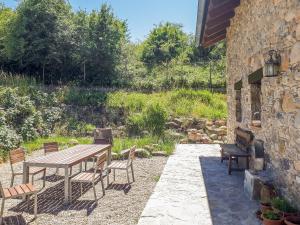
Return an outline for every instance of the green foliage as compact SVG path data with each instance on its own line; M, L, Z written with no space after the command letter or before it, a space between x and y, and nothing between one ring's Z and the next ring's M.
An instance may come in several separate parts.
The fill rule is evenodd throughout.
M165 151L169 156L174 150L175 146L175 142L171 140L159 140L158 141L156 137L148 136L144 136L146 137L134 138L136 137L119 138L115 138L113 148L112 147L113 152L119 153L123 150L127 149L133 146L137 146L137 148L142 148L146 146L146 145L157 144L160 151Z
M69 105L86 106L102 106L105 102L107 97L105 92L98 91L93 89L87 90L76 88L71 88L66 88L64 91L63 101L64 103Z
M6 126L0 126L0 152L3 151L8 151L19 146L22 140L22 137L19 136L16 132L16 131Z
M63 136L56 136L52 137L41 137L32 141L24 142L22 145L27 151L29 153L36 150L42 149L44 143L51 142L58 142L60 148L65 148L72 145L71 141L72 142L74 142L74 140L78 141L79 144L92 144L92 138L90 137L81 137Z
M142 113L134 113L136 114L129 115L126 121L126 123L127 133L131 136L137 136L141 135L141 134L145 127L145 123L144 116Z
M145 113L144 117L145 121L145 128L149 131L150 131L152 135L160 137L161 135L162 137L165 128L165 124L167 119L167 113L158 103L154 105L149 105L146 110Z
M278 214L272 211L267 211L267 212L263 214L263 217L270 220L280 220L281 216Z
M272 207L282 212L289 213L295 213L298 211L293 207L292 207L288 201L279 197L277 197L273 199L272 198L271 203Z
M151 67L155 65L169 62L173 59L179 56L184 50L184 48L187 44L188 38L186 34L182 31L182 27L180 25L169 23L167 23L159 25L152 30L149 35L146 41L142 45L141 56L141 60L146 64Z
M132 115L136 113L142 113L149 105L153 105L158 104L165 110L168 116L181 116L186 117L205 118L212 119L227 118L227 110L226 99L225 95L217 93L213 94L208 91L201 91L181 89L176 91L161 92L149 94L140 93L136 92L123 92L121 91L108 94L107 102L107 106L113 108L124 108L128 115Z

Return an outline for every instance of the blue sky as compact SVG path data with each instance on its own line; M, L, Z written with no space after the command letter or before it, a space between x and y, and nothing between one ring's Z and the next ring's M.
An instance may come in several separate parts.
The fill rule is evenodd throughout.
M184 30L188 33L195 33L196 26L197 6L198 0L69 0L74 9L85 9L89 11L93 9L98 9L102 3L107 3L111 5L115 13L118 17L127 21L131 36L132 41L142 41L153 27L153 25L168 21L171 22L182 24ZM15 7L18 1L16 0L2 0L8 7Z

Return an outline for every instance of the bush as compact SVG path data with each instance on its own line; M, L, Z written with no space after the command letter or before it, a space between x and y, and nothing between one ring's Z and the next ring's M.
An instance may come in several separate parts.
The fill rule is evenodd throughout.
M156 105L149 105L146 110L144 115L145 119L145 125L146 129L152 133L152 135L157 136L159 137L163 135L165 127L165 124L167 120L167 114L165 110L158 104L154 104Z
M128 117L126 122L126 126L128 135L133 136L137 136L141 135L142 132L145 127L144 115L141 113L136 113L138 114L133 114Z
M5 151L3 152L8 152L8 151L13 149L19 147L20 143L21 143L22 139L16 132L16 131L6 126L1 126L0 129L0 150Z

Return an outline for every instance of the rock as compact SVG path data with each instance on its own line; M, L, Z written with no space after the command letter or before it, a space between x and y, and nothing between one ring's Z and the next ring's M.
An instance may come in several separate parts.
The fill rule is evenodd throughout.
M211 134L209 137L213 140L217 140L218 139L218 135L216 134Z
M167 152L162 151L156 151L152 153L152 156L162 156L166 157L169 156L165 153Z
M286 92L283 98L282 103L282 107L283 111L288 113L290 112L294 112L298 109L300 108L300 105L295 103L294 104L293 97L290 93L288 93Z
M176 139L178 140L184 137L185 136L181 133L172 131L173 130L167 130L163 133L165 133L165 136L171 139Z
M180 144L188 144L188 139L184 138L186 139L181 139L180 142Z
M120 157L117 153L113 152L111 154L112 160L116 160L120 159Z
M219 129L226 130L227 132L227 126L223 126L219 127Z
M150 135L149 134L149 132L145 130L140 133L144 136Z
M219 127L224 126L226 126L226 121L224 120L216 120L214 124Z
M219 128L217 128L213 130L213 133L217 134L219 136L223 136L227 134L227 131Z
M72 140L69 140L68 144L71 145L78 145L79 144L78 140L74 139L70 139Z
M166 128L171 129L176 129L180 128L180 125L176 124L178 123L172 122L168 122L165 124Z
M209 127L213 125L213 122L211 121L206 121L206 127Z
M124 126L120 126L116 128L118 129L116 130L125 131L126 131L126 127Z
M223 142L218 140L214 140L213 143L214 144L223 144Z
M138 149L136 149L135 154L137 157L142 158L149 158L151 156L150 151L149 153L146 149L140 148Z
M206 120L198 120L196 127L198 130L203 129L205 128L206 124Z
M120 153L121 158L125 158L124 159L128 158L129 153L130 149L125 149L127 150L122 150Z
M181 118L174 118L173 121L174 122L180 126L182 125L183 121Z
M300 53L299 55L300 49L300 42L297 42L292 48L290 58L290 63L293 64L291 65L296 64L300 62Z
M294 167L296 171L300 171L300 161L294 161Z
M155 149L152 145L146 145L142 147L151 153L156 150Z

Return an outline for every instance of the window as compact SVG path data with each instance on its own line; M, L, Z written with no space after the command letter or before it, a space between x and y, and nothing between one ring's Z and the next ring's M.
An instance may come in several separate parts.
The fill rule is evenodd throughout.
M242 122L242 98L241 100L242 96L241 94L242 84L242 80L238 81L240 82L235 83L234 87L235 91L236 113L236 121L238 122Z
M251 125L257 127L261 127L261 111L262 113L261 106L261 100L262 96L261 85L261 80L263 76L263 69L260 69L249 75L248 80L250 85L251 97Z

